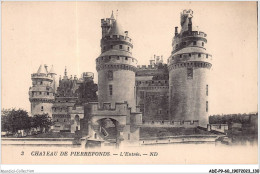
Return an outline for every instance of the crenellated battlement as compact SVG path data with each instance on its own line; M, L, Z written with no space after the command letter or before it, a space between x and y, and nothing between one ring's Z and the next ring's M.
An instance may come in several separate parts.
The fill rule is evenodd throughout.
M53 77L52 79L51 75L47 74L43 74L33 73L32 75L31 73L31 78L32 80L37 79L42 79L50 81L53 81Z
M142 122L142 126L140 127L166 127L164 128L169 127L195 127L199 126L199 120L189 120L177 121L161 120L162 121L157 120L155 121L144 121Z
M180 35L176 35L179 37L185 38L186 37L201 37L206 38L207 36L208 35L204 32L200 31L186 31L184 32Z
M195 62L200 62L211 63L212 61L212 55L210 54L198 52L188 52L190 53L185 53L175 54L175 55L168 58L167 63L168 61L168 66L172 64L184 63Z
M132 39L130 37L121 35L108 35L103 38L101 39L104 41L121 41L130 42L132 45Z
M124 56L112 55L110 56L103 56L96 59L96 67L97 71L104 69L109 69L120 70L118 69L125 70L129 70L136 71L137 58L136 60L135 58L128 56Z
M118 115L119 113L119 115L126 114L128 112L132 113L131 112L131 106L130 108L128 104L125 100L125 102L116 102L114 107L110 107L113 105L109 102L105 102L104 101L103 106L100 106L98 102L91 102L89 103L91 107L93 114L97 113L98 112L104 113L108 113L109 116L109 113L113 113Z
M137 69L140 70L155 70L158 68L152 65L137 65Z

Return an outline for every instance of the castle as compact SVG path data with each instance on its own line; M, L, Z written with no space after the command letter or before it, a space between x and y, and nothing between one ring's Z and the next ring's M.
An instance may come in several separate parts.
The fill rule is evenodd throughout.
M52 129L57 132L66 131L74 133L78 131L94 140L104 140L118 143L122 141L133 142L139 139L139 135L140 127L145 126L201 126L205 127L208 123L209 87L209 72L212 65L211 63L212 57L206 50L207 41L205 33L198 30L193 23L193 10L184 10L181 14L181 29L178 33L178 27L175 27L175 33L172 43L172 51L166 63L163 62L163 56L157 56L155 55L148 66L139 66L136 58L132 56L133 43L127 31L123 30L119 22L114 18L113 11L110 18L101 19L102 36L101 41L101 53L96 59L96 69L98 73L98 85L93 82L93 73L87 72L83 73L81 78L73 77L68 77L66 69L63 78L60 77L58 86L55 81L56 75L52 66L49 72L47 66L40 66L38 71L31 76L33 82L29 92L29 97L31 104L31 115L47 113L51 116L55 124Z

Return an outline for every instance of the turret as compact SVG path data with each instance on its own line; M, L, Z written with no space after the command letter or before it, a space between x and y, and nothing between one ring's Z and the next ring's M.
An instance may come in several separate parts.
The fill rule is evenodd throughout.
M57 86L56 81L56 75L58 74L56 74L53 66L52 64L50 71L49 70L48 75L50 75L53 79L53 81L52 86L54 90L54 93L56 93Z
M209 100L208 93L209 95L209 76L211 67L212 57L207 51L206 48L207 39L206 38L207 35L203 32L194 27L192 20L193 16L193 10L184 10L181 14L181 32L177 33L175 28L175 35L173 39L172 47L172 55L168 58L169 80L169 115L170 119L175 121L192 120L199 120L201 126L205 126L208 122Z
M48 113L50 117L51 115L52 117L52 112L51 108L54 101L54 96L55 92L53 88L53 79L52 75L47 72L47 66L43 66L41 65L38 70L37 73L33 73L31 76L32 82L32 87L30 87L29 92L29 99L31 103L31 113L32 115Z
M111 107L115 106L115 102L123 102L127 101L132 110L135 110L135 73L136 69L137 61L132 55L132 49L133 47L131 38L129 36L127 31L123 30L119 22L115 20L112 12L111 18L102 19L101 22L102 31L101 46L101 52L100 56L96 60L96 68L98 72L98 91L99 95L98 100L102 107L104 102L111 102Z

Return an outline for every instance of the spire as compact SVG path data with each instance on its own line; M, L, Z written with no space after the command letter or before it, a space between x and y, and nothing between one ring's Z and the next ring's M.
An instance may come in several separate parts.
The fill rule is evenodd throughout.
M112 19L115 19L113 14L113 10L110 18Z
M54 70L53 65L52 65L50 70L49 73L50 74L55 74L56 75L55 71Z
M67 69L65 65L64 77L65 76L67 76Z
M41 64L37 72L37 74L47 74L46 68L44 66L43 68Z

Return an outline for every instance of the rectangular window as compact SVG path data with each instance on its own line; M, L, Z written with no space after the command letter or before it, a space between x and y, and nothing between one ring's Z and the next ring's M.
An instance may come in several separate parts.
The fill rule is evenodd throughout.
M204 42L202 42L202 46L204 47Z
M113 89L112 85L109 85L109 93L111 97L113 93Z
M206 54L206 58L208 58L208 54Z
M128 140L130 140L130 134L128 134Z
M201 57L201 54L199 52L198 57Z
M110 45L110 48L113 49L113 45Z
M193 41L193 45L197 45L196 41Z
M113 72L114 71L110 70L108 72L108 80L113 80Z
M43 111L43 106L41 106L41 111Z
M208 96L208 85L206 85L206 96Z
M187 78L189 79L193 79L193 68L187 68Z
M122 49L122 45L119 45L120 49Z
M206 101L206 112L208 112L208 101Z
M130 50L129 46L128 48L128 52Z
M179 58L182 58L182 54L178 55L181 57Z
M47 95L49 95L49 92L47 92Z
M191 54L189 54L189 57L191 57Z

